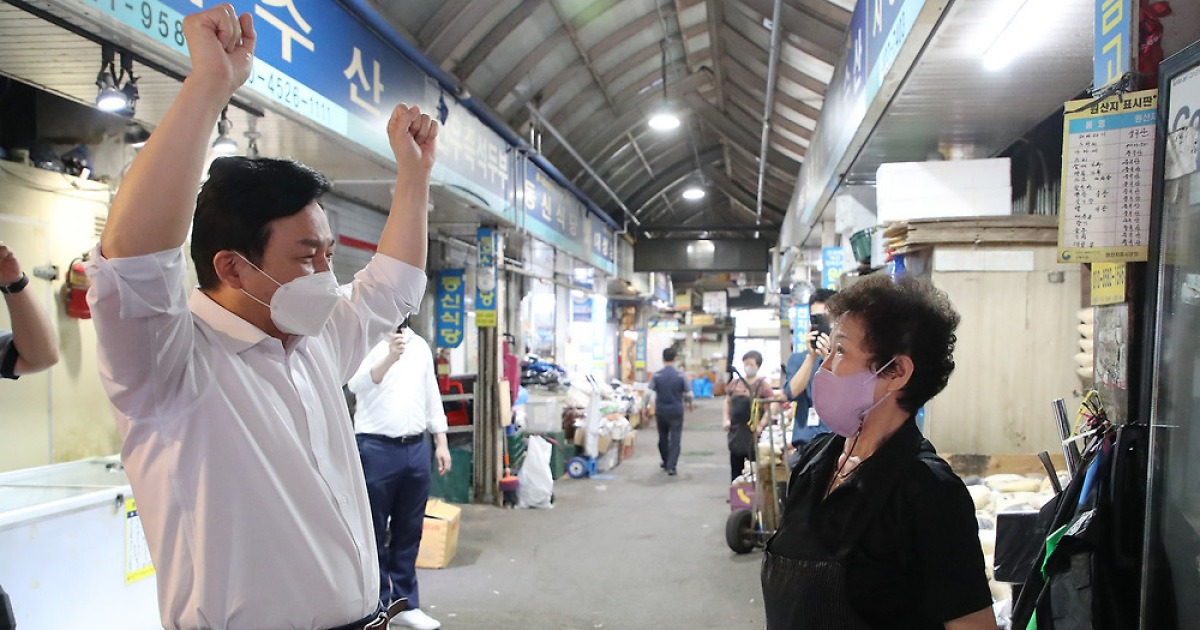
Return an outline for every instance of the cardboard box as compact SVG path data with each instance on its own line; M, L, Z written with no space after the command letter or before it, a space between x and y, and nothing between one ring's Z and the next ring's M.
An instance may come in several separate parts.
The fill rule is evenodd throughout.
M461 508L437 499L430 499L426 506L422 537L416 562L418 568L434 569L448 566L456 551L461 517Z

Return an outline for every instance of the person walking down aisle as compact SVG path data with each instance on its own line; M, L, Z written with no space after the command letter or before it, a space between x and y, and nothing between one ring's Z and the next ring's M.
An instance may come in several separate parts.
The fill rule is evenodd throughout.
M655 394L654 411L658 433L658 448L662 462L661 466L670 476L677 475L677 465L681 450L681 441L684 419L684 396L690 386L685 376L675 367L676 351L672 348L665 348L662 353L664 367L654 374L649 387Z
M868 276L829 300L826 306L836 325L831 338L834 350L814 377L813 393L816 412L833 433L817 437L803 451L790 480L782 521L763 554L761 577L768 630L902 628L912 630L996 630L972 500L963 483L916 428L914 412L944 388L954 367L953 352L959 316L943 293L916 279Z
M157 578L161 622L164 628L315 630L381 627L394 611L379 611L379 571L366 488L341 387L354 374L372 343L417 309L425 289L428 183L435 155L438 124L415 108L396 106L386 128L398 169L391 208L374 256L349 287L338 288L331 269L334 239L319 197L330 187L324 176L294 161L232 157L215 160L200 187L211 132L233 93L250 75L256 38L252 17L222 3L186 17L182 23L193 67L163 120L136 157L112 203L108 221L86 269L93 283L88 298L97 332L101 376L123 438L122 459L133 489ZM199 287L188 298L183 247L190 229Z
M759 377L758 373L762 363L762 354L752 349L743 356L744 376L734 380L729 386L723 409L723 428L727 433L727 443L730 453L731 481L742 475L746 461L754 461L758 437L750 427L753 399L769 399L774 397L774 390L766 380Z
M50 320L37 303L32 291L25 291L29 281L28 276L24 273L16 256L4 243L0 241L0 292L9 311L12 330L0 330L0 378L16 379L23 375L47 369L57 363L59 357L57 336Z
M451 469L451 458L447 444L447 424L436 379L432 352L427 342L413 332L406 319L391 336L374 347L349 383L350 390L358 396L355 417L355 431L369 496L380 567L380 602L384 605L406 598L410 609L398 614L392 624L424 630L435 630L442 625L421 610L415 564L422 536L425 509L430 489L430 455L427 431L435 436L438 473L445 476Z

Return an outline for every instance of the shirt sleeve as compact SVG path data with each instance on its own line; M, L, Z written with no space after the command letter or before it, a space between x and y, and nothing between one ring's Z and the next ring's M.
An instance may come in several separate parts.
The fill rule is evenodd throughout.
M19 378L15 373L15 365L19 354L15 345L11 343L12 335L11 331L4 330L0 330L0 378L13 379Z
M428 431L435 434L444 433L448 430L448 424L441 398L441 391L437 383L432 352L427 343L422 340L424 361L423 371L425 375L426 401L428 424Z
M653 375L648 386L648 390L657 393L657 375Z
M166 418L178 416L169 412L198 398L209 380L203 377L205 361L195 353L195 328L192 314L188 308L185 285L186 265L182 248L127 258L106 259L97 245L84 268L92 283L87 298L97 335L99 369L108 396L118 411L133 421L145 418Z
M368 353L355 373L347 383L348 389L357 396L361 396L371 389L380 386L372 380L371 369L383 358L387 351L389 342L385 339L375 345Z
M992 600L987 581L973 502L961 480L943 463L923 463L914 474L928 475L923 490L913 497L913 510L920 520L914 528L916 572L921 585L919 589L920 606L940 622L950 621L992 606Z
M425 290L427 279L424 271L383 254L376 253L366 267L356 274L352 283L341 288L346 298L339 304L323 334L328 335L331 352L335 359L337 372L343 381L348 381L360 366L369 348L397 326L404 318L418 311Z
M801 351L792 354L789 358L786 365L782 387L783 395L789 400L794 401L799 397L797 393L791 392L790 383L802 366L807 357L807 351Z

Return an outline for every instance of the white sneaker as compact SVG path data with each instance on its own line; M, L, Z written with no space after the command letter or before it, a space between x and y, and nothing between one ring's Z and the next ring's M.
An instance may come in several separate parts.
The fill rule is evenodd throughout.
M430 617L425 613L419 609L410 609L399 614L391 620L391 625L412 628L419 630L438 630L441 626L440 622Z

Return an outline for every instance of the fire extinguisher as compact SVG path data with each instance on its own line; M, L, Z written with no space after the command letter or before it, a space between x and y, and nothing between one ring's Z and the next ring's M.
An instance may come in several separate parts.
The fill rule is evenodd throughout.
M91 319L91 314L86 299L86 295L91 283L84 270L84 266L87 256L85 255L72 261L68 269L63 289L66 312L68 316L79 319Z
M450 362L445 349L439 349L435 363L437 381L441 394L448 394L450 382Z

